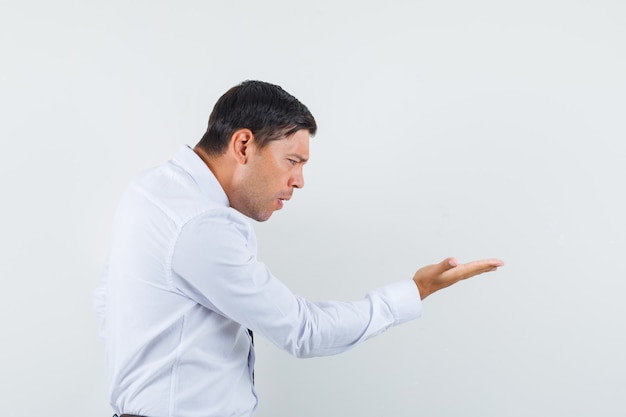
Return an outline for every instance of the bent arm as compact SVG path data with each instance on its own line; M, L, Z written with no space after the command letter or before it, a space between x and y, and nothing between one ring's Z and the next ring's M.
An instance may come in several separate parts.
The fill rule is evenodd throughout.
M175 248L172 263L174 286L188 297L207 308L262 335L275 345L298 357L333 355L347 350L395 325L421 316L421 300L414 283L408 279L370 291L362 300L351 302L312 302L293 294L285 285L272 275L268 268L256 259L256 243L252 229L232 215L229 219L205 217L192 220L182 231Z

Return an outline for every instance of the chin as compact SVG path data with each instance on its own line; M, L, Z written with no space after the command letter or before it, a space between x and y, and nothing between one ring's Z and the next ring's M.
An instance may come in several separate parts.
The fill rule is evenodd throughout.
M269 220L273 213L274 212L269 212L271 213L264 213L257 215L253 217L252 218L258 222L264 222L268 220Z

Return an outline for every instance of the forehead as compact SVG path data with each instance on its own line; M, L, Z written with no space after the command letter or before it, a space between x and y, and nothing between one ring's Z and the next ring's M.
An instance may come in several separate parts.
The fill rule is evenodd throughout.
M268 150L285 155L291 155L296 156L302 160L309 160L309 149L310 135L309 131L305 129L301 129L295 133L280 140L271 141L266 147Z

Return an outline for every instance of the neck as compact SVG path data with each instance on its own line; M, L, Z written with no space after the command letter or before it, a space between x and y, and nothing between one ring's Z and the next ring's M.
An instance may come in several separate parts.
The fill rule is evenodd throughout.
M234 171L224 154L216 155L212 155L208 153L203 149L197 146L192 149L199 156L216 178L227 195L230 200L230 192L232 184L233 172Z

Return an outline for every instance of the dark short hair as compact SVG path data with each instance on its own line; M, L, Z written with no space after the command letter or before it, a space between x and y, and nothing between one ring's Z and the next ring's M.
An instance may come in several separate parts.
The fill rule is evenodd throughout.
M291 135L302 129L307 129L311 135L315 135L317 128L315 120L308 108L297 99L288 93L279 86L260 81L245 81L232 88L222 95L215 105L209 119L207 130L197 145L210 154L220 154L225 151L232 136L239 129L247 128L254 134L257 145L261 148L267 145L271 141L281 139Z

